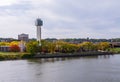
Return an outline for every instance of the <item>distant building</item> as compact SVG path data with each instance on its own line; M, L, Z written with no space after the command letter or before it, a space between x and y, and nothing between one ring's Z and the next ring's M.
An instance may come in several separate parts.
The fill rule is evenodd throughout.
M23 34L18 35L18 40L27 41L29 40L29 35L27 34L21 33Z
M10 50L10 46L0 46L0 51L3 52L9 52Z
M15 41L17 39L9 38L0 38L0 42L8 42Z

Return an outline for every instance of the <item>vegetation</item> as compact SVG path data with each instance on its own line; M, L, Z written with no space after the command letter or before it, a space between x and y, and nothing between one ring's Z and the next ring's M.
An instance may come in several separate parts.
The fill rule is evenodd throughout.
M92 42L84 42L80 44L80 47L85 51L96 51L95 48L97 49L97 45L96 47Z
M71 42L76 43L89 42L94 42L92 43L101 42L120 42L120 38L116 38L108 39L93 39L88 37L86 38L70 38L64 39L58 39L60 40L64 41L65 42ZM48 38L44 40L52 42L54 41L56 41L59 40L55 38Z
M110 48L110 44L107 42L102 42L98 43L98 48L99 50L103 50L104 51L109 49Z
M110 51L114 53L120 53L120 48L110 48Z
M31 41L27 43L26 46L26 51L32 54L34 54L40 51L40 48L37 41Z
M38 52L45 53L72 53L81 52L96 51L100 50L101 51L108 51L110 47L109 43L107 42L102 42L95 44L91 42L85 42L77 44L70 43L62 41L48 42L50 41L42 40L42 45L40 46L38 46L38 42L36 41L31 41L26 44L26 48L27 52L32 53L30 54L34 54Z
M17 45L11 45L10 47L10 51L13 52L20 52L20 47Z
M10 60L21 59L32 58L34 56L28 53L24 53L16 52L17 53L11 52L0 52L0 60Z
M34 41L31 41L27 42L25 46L26 52L22 53L20 51L20 43L19 41L5 42L0 42L0 46L9 46L10 48L10 52L1 52L0 55L0 60L18 59L28 58L32 58L35 54L39 53L56 54L66 54L66 53L68 54L75 53L79 54L80 53L84 54L89 53L95 52L96 53L99 51L110 51L114 52L112 51L116 52L114 51L120 52L119 48L118 51L113 49L110 49L110 45L109 42L101 42L95 43L87 41L80 43L77 44L75 43L66 42L61 40L50 41L44 40L41 41L42 45L41 46L37 45L39 44L38 42L33 40Z

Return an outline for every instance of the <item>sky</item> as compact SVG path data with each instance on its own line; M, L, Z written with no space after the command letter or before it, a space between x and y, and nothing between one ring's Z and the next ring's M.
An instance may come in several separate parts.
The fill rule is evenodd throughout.
M120 0L0 0L0 37L5 38L17 38L18 34L24 33L29 35L30 38L36 38L36 30L35 21L37 18L41 18L42 21L43 19L42 34L42 38L58 38L56 39L65 38L88 38L86 37L93 38L120 38Z

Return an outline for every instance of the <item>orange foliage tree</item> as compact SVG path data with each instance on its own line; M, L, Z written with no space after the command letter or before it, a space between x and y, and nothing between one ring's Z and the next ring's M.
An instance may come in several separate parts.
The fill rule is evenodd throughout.
M19 52L20 51L20 47L17 45L10 45L10 51L13 52Z

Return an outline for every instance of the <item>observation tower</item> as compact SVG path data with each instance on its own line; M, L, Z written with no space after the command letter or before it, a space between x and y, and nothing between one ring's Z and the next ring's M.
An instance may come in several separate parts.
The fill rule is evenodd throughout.
M40 47L41 45L41 26L43 26L43 21L39 18L37 18L35 22L35 24L37 28L37 40L39 44Z

